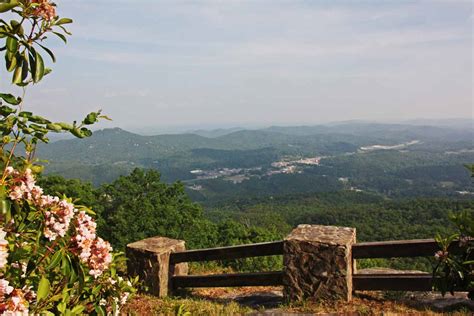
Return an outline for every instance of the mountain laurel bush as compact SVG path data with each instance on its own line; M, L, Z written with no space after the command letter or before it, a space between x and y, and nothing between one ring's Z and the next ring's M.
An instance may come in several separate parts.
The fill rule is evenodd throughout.
M129 280L118 275L117 268L123 265L123 254L114 253L109 243L98 236L96 230L95 213L86 206L78 205L66 196L46 195L36 181L43 168L35 157L37 143L47 143L49 132L66 132L80 138L87 137L92 134L88 126L107 118L98 111L90 113L79 123L54 122L25 110L25 98L27 87L35 85L52 71L45 66L45 54L55 63L56 57L47 46L48 36L56 36L66 43L69 32L65 27L73 21L57 15L57 5L48 0L0 0L0 50L4 52L5 73L10 73L13 91L21 91L21 97L7 92L0 93L0 130L2 141L0 149L0 315L25 315L32 314L53 315L57 314L74 315L86 313L99 315L118 314L121 307L135 290L137 279Z

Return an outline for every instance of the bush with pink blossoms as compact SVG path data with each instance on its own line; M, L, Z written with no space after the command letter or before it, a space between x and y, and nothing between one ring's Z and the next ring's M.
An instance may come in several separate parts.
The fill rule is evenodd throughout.
M117 314L132 292L138 280L128 280L117 274L117 265L123 265L123 254L113 254L111 245L97 235L93 211L84 206L77 205L68 197L45 195L36 182L36 176L43 168L34 157L36 146L39 142L48 142L47 134L51 132L68 132L79 138L91 136L88 126L105 117L99 111L88 114L80 123L54 122L25 110L25 88L42 80L51 70L46 67L42 54L47 54L54 63L55 57L52 51L46 47L48 35L55 35L66 43L66 36L70 34L65 27L72 19L58 17L56 5L49 0L1 0L0 5L0 14L8 16L9 22L0 17L0 38L3 42L2 49L5 53L5 70L11 73L12 84L23 88L22 98L9 93L0 93L0 130L2 142L0 152L0 315L59 314Z

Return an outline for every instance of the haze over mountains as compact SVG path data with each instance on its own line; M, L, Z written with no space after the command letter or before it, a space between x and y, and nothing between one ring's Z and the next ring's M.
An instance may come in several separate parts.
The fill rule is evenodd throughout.
M472 125L472 120L451 120L437 123L438 126L408 124L392 124L357 122L344 122L311 126L276 126L255 130L249 130L237 128L206 131L196 131L192 133L143 136L117 128L96 131L91 138L60 140L39 148L39 156L49 160L48 172L90 181L96 185L114 180L120 175L127 174L136 167L158 169L166 181L182 180L196 200L202 200L225 197L232 192L242 194L276 194L292 192L306 192L348 190L360 190L392 195L448 195L471 194L471 183L469 175L462 165L474 161L473 129L465 126Z

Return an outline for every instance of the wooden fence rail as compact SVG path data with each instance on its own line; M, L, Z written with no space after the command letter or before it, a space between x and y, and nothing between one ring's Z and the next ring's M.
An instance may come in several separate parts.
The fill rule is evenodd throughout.
M257 243L254 244L224 247L206 249L190 250L180 252L170 253L170 263L173 264L184 262L212 261L215 260L226 260L243 258L264 256L279 255L283 255L283 241L277 241L273 242Z
M172 284L174 288L195 287L225 287L248 286L277 286L283 284L282 278L283 274L282 271L276 271L272 272L244 273L227 274L201 275L177 276L172 277Z
M433 283L432 275L427 273L412 273L408 274L354 274L352 280L354 290L359 290L370 291L374 290L399 291L431 291Z
M272 272L244 273L227 274L205 275L173 276L171 281L174 288L224 287L261 286L279 286L283 285L283 271L274 271ZM430 274L416 273L411 274L357 274L353 275L353 289L366 291L379 290L406 291L431 291L433 278Z
M411 257L432 256L440 248L434 239L419 239L417 240L408 240L390 241L357 243L352 246L352 255L354 259L373 258ZM453 242L449 248L450 251L458 251L459 247L457 242Z
M245 286L270 286L283 285L283 274L281 270L271 272L244 273L209 275L198 275L176 276L171 277L171 281L174 288L198 287L222 287ZM183 251L170 254L170 264L175 264L183 262L191 262L235 259L253 257L277 255L283 255L283 241L270 242L247 245ZM357 243L352 246L352 259L406 257L421 257L432 256L440 248L434 239L420 239L418 240L409 240ZM384 290L407 291L431 291L433 282L432 275L427 273L413 273L409 274L353 274L353 290ZM453 243L449 249L455 252L458 248L457 243Z

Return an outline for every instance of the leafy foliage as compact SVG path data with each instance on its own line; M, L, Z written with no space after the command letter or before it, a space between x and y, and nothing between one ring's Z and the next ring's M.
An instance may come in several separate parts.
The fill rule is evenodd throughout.
M48 143L48 134L52 132L67 132L78 138L90 137L92 133L88 127L104 117L100 111L90 113L79 123L53 122L43 117L24 110L24 98L27 86L40 82L51 70L46 67L42 55L45 51L54 62L55 57L52 51L44 45L49 35L54 35L66 42L66 36L70 34L64 26L73 22L68 18L60 18L56 13L56 5L47 0L7 0L0 3L1 16L17 17L9 22L0 17L0 39L4 40L5 62L6 70L12 73L12 84L23 88L23 95L19 97L9 93L0 93L0 131L2 139L0 150L0 285L0 314L80 315L84 313L101 315L117 313L134 289L137 278L132 282L119 276L116 270L124 264L121 253L112 254L110 244L96 235L96 223L92 217L95 213L87 207L74 204L72 200L64 195L58 196L44 194L43 189L35 183L43 168L35 157L38 142Z
M438 262L433 271L433 275L436 277L435 288L441 291L443 295L448 292L452 294L456 291L462 290L469 291L469 297L474 300L474 282L473 278L474 264L474 210L466 211L456 214L451 214L450 218L455 224L457 228L457 232L447 237L443 237L439 234L435 237L441 249L434 254ZM460 249L453 252L451 246L456 243Z

